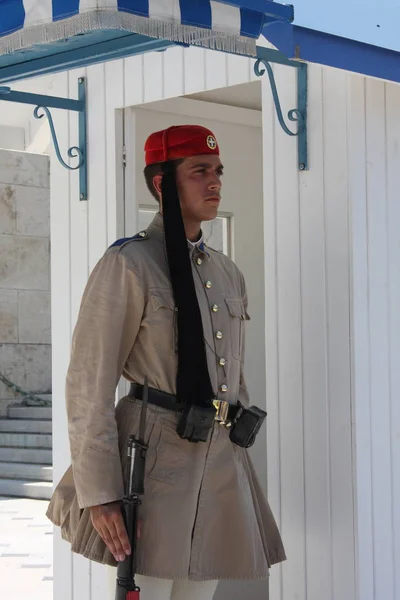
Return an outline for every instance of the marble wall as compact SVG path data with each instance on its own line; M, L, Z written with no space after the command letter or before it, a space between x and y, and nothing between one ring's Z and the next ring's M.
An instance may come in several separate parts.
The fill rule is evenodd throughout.
M0 149L0 372L27 391L47 393L51 391L51 343L50 320L50 222L49 187L49 156ZM4 414L6 405L15 398L14 393L0 381L0 414Z

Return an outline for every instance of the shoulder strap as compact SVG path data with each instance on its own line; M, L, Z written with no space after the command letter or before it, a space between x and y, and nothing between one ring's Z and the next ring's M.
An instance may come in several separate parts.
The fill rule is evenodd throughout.
M149 238L147 231L142 231L140 232L134 236L126 238L122 238L113 243L110 247L110 248L115 247L121 247L128 243L132 241L139 241L144 240Z

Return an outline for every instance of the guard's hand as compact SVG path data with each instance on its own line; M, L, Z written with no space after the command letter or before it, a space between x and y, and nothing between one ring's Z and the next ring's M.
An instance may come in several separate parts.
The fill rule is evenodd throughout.
M131 548L124 522L121 510L121 502L118 501L90 507L90 511L92 523L114 557L116 561L123 561L131 552Z

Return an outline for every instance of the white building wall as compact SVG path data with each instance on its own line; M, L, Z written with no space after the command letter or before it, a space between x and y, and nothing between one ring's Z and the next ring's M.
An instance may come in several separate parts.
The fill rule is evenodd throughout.
M352 316L353 360L353 382L357 503L357 514L360 596L361 600L400 600L400 317L399 313L400 299L400 126L398 116L400 101L400 86L372 80L353 78L348 84L348 109L351 116L348 122L349 174L348 190L351 204L353 271L353 312Z
M395 315L400 293L398 254L399 209L396 202L400 132L394 117L399 88L314 66L310 70L309 105L310 173L298 173L295 140L284 135L278 127L267 82L263 82L265 247L269 497L280 524L289 560L272 571L270 597L279 600L399 600L400 585L394 593L394 572L399 560L399 467L400 461L399 410L399 318ZM78 75L88 79L89 202L78 202L78 173L68 172L52 161L51 187L52 239L54 449L56 483L70 462L64 402L64 382L69 356L70 341L86 277L109 243L124 233L121 158L115 147L122 139L122 125L115 118L115 109L252 80L252 60L194 49L173 48L163 53L150 54L57 75L52 93L76 97ZM60 600L105 599L103 567L71 554L56 532L54 597ZM279 66L275 70L282 103L286 111L295 106L294 70ZM74 145L78 139L75 115L54 113L61 149Z
M269 85L263 80L265 234L267 374L269 495L277 513L288 556L287 562L282 565L280 578L272 574L270 593L273 600L351 600L355 598L352 462L350 332L350 261L348 222L346 124L346 73L313 66L309 68L308 134L310 171L298 172L296 143L284 133L276 122ZM295 105L295 79L286 67L274 69L283 106L288 110Z
M398 311L400 289L399 210L400 129L396 112L400 98L400 86L312 65L309 70L309 134L310 172L296 172L296 148L277 126L268 85L263 82L266 279L267 400L269 405L268 448L269 496L276 508L289 559L281 568L281 578L271 577L271 597L286 600L352 599L365 600L399 600L400 534L400 430L399 322ZM289 108L294 104L294 91L284 74L285 68L274 69L283 105Z

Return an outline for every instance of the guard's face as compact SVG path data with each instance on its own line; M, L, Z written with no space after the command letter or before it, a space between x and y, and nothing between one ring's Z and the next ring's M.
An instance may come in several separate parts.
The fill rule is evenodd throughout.
M216 218L221 197L221 193L223 166L218 155L200 155L185 159L178 167L176 173L177 186L180 200L183 219L197 222L208 221Z

